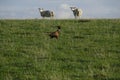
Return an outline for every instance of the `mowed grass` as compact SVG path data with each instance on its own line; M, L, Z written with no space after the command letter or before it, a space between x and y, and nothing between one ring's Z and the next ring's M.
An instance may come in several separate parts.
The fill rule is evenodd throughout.
M0 80L120 80L120 19L100 19L86 20L82 19L84 20L0 20ZM59 39L50 39L47 32L51 32L57 30L56 25L60 25L62 27Z

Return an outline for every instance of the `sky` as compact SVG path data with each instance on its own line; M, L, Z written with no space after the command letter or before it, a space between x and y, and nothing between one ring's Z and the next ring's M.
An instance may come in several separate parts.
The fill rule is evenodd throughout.
M83 13L81 17L82 18L84 19L89 18L120 18L120 0L0 0L0 19L42 19L38 10L38 8L43 8L45 10L50 10L54 12L56 20L57 19L69 19L74 18L73 14L70 8L72 6L82 9Z

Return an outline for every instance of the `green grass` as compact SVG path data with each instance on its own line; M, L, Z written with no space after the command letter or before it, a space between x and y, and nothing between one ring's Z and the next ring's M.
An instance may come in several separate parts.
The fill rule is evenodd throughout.
M92 20L0 20L0 80L120 80L120 19L94 19ZM59 39L50 39L47 33L48 32L55 31L56 29L55 25L59 25L62 26L61 33Z

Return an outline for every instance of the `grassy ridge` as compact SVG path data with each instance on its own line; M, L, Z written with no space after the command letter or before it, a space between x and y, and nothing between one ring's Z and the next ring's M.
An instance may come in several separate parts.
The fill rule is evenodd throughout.
M0 20L0 80L119 80L120 78L119 74L120 74L120 41L120 19L112 19L108 20L104 19L99 19L101 20ZM62 27L61 33L59 38L58 40L54 39L50 39L47 33L48 32L55 31L56 29L55 25L61 25Z

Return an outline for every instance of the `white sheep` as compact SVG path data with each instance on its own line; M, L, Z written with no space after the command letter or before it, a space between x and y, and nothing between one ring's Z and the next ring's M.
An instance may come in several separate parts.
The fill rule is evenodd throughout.
M47 10L42 9L44 8L38 8L41 16L44 18L47 17L52 17L50 18L54 17L54 15L53 11Z
M79 17L81 17L83 12L82 9L79 9L75 7L70 7L73 12L74 17L77 19Z

